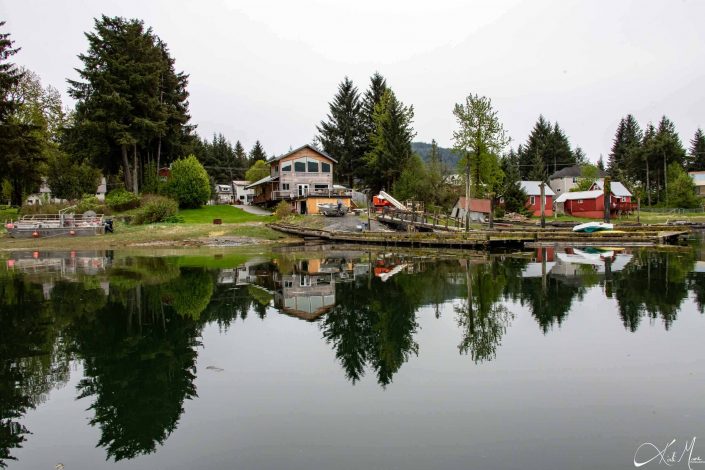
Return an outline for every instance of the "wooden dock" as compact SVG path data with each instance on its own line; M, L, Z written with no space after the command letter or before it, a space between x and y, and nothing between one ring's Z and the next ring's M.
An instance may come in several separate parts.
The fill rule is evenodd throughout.
M582 245L615 246L643 246L674 243L691 232L688 230L661 230L661 227L640 227L621 232L576 233L566 229L528 229L524 227L512 230L507 228L488 230L417 232L348 232L309 228L287 223L274 223L269 227L282 232L299 236L307 240L318 239L338 243L361 244L413 247L442 247L466 249L485 249L522 248L531 243L561 242Z

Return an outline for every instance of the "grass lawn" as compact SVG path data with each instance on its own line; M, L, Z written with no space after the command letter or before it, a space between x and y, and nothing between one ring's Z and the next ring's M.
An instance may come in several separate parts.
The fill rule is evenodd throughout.
M221 219L224 224L232 223L257 222L271 222L275 219L271 216L264 216L251 214L237 207L225 205L214 205L212 206L205 206L198 209L184 209L179 211L179 215L184 218L184 223L189 224L212 224L214 219Z
M9 208L5 209L0 209L0 221L3 222L7 220L14 219L16 219L18 215L18 209L14 208Z

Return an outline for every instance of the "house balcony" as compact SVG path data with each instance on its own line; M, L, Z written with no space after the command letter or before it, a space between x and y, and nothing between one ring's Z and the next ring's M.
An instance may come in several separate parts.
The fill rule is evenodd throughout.
M309 190L300 195L296 190L286 190L282 191L278 190L265 193L255 196L253 200L253 204L264 204L277 201L286 200L293 200L305 197L321 197L336 198L341 197L345 198L352 197L352 191L345 189L327 189L323 190Z

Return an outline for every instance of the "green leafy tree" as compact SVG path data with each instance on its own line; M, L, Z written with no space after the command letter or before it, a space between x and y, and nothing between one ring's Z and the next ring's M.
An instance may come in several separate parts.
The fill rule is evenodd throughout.
M199 161L191 154L187 158L176 160L171 167L171 174L168 181L167 192L178 201L180 208L198 208L207 202L211 193L210 181L207 172Z
M52 192L52 196L61 199L75 200L80 198L87 194L95 194L101 176L99 170L86 162L76 163L70 156L63 152L57 150L52 153L48 160L47 167L47 183Z
M509 140L505 135L504 128L499 120L497 111L492 107L491 99L483 96L469 94L464 102L455 104L453 111L458 127L453 133L454 150L461 156L460 165L464 168L466 189L466 199L472 195L481 196L488 192L497 191L503 175L499 165L499 156Z
M584 164L580 166L581 174L580 178L577 184L571 191L587 191L595 182L599 178L600 174L599 168L595 165L589 164Z
M270 175L270 166L263 160L257 160L247 171L245 174L245 178L247 181L254 182L266 177Z
M679 164L674 162L668 166L668 179L667 196L668 202L671 207L686 208L693 208L700 207L702 203L696 194L696 188L693 180L683 168Z
M416 134L413 129L412 124L414 115L413 106L408 107L398 100L391 90L387 88L375 110L374 116L375 130L371 136L372 148L365 156L367 171L367 178L374 191L392 187L411 157L411 142Z
M689 171L705 171L705 134L701 128L698 128L693 138L690 142L691 146L688 152L688 167Z
M345 77L338 87L338 91L333 100L329 105L329 113L326 118L317 128L319 134L318 139L324 151L333 156L339 161L335 168L337 177L341 180L348 182L349 187L353 187L355 177L362 175L362 159L366 147L367 137L365 130L362 111L362 106L357 89L349 78Z
M409 160L406 165L397 181L393 184L392 192L395 197L400 200L410 200L410 199L422 201L427 204L431 198L431 189L426 166L420 156L414 154Z

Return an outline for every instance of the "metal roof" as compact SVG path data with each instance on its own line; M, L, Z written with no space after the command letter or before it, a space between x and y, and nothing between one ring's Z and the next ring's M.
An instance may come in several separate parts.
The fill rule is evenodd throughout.
M245 189L249 189L259 185L271 182L278 180L278 176L268 176L266 177L261 179L245 187Z
M631 197L632 193L620 182L616 181L612 181L610 184L611 193L615 196L620 197ZM604 178L599 178L601 179L596 180L593 186L600 190L604 190Z
M554 201L557 203L561 203L567 200L593 199L594 199L604 194L602 190L594 190L593 191L589 191L567 192L562 194Z
M581 170L581 165L571 165L573 166L566 167L562 169L557 171L550 175L549 180L557 179L561 178L578 177L582 177ZM604 171L598 170L600 177L603 177L607 174Z
M520 183L521 187L526 194L530 196L540 196L540 187L541 181L521 181ZM555 196L555 194L548 184L544 184L544 192L545 196Z
M325 152L309 144L306 144L285 154L281 155L277 157L273 157L272 159L267 160L267 163L272 163L278 161L287 157L305 148L307 148L329 159L335 163L338 163L338 161Z

